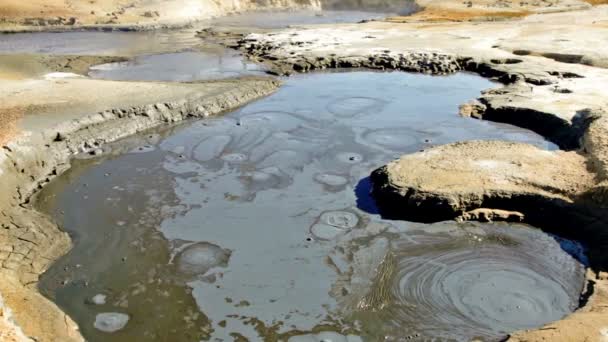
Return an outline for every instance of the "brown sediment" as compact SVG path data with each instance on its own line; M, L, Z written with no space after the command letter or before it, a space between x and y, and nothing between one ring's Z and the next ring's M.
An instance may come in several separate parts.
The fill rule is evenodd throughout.
M17 134L17 123L19 119L23 116L23 108L13 107L4 108L0 107L0 146L6 143Z
M424 22L448 22L471 21L490 21L514 19L524 17L533 13L525 10L519 11L503 11L481 10L468 10L464 9L460 10L440 9L426 9L422 11L409 16L390 17L384 20L393 23Z
M384 258L376 271L377 276L372 287L370 292L365 295L357 304L356 311L377 311L381 310L391 302L390 288L390 284L393 283L394 269L397 267L395 257L390 251Z

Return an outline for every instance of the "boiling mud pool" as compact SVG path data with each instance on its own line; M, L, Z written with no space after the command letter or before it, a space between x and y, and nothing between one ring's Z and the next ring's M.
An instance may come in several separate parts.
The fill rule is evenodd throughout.
M47 187L39 197L38 205L57 219L74 238L74 248L42 277L41 289L78 322L85 337L91 341L174 340L239 340L339 341L424 339L497 340L514 330L536 327L564 316L576 308L583 281L584 266L571 255L579 246L522 225L441 223L426 225L380 219L369 196L369 171L398 156L433 146L466 139L499 139L529 142L544 148L555 147L533 133L509 126L458 117L457 106L493 85L486 80L466 74L442 77L393 73L353 72L303 75L290 78L277 93L220 118L204 120L134 137L105 148L105 157L75 160L74 167Z

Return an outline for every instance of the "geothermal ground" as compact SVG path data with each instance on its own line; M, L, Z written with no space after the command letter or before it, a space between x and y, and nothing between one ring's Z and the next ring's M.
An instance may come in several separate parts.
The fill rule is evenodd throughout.
M608 8L599 1L416 1L269 1L27 1L0 0L0 30L0 60L0 341L130 341L134 340L309 341L449 340L464 341L603 341L608 339L607 284L608 125L605 86L608 82Z

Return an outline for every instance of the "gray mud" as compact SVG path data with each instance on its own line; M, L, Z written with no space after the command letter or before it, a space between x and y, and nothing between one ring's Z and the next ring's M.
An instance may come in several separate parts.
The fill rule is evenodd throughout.
M243 336L252 339L314 341L330 336L337 341L377 340L380 335L403 339L406 331L411 338L499 339L513 330L535 327L560 318L576 308L583 281L583 267L551 236L525 226L440 224L431 226L382 220L369 196L369 172L402 154L465 139L494 139L522 141L553 150L555 146L534 133L511 126L458 117L458 106L493 85L485 79L466 74L438 77L400 73L351 72L292 76L277 93L221 118L211 119L137 136L105 147L101 157L81 156L72 168L44 189L37 200L40 207L52 215L74 237L74 248L42 277L40 289L78 322L87 340L104 340L108 333L94 329L96 315L106 312L128 314L128 324L110 335L116 341L164 339L163 330L175 340L216 338L228 340ZM103 305L90 304L98 293L107 296Z
M265 71L258 65L244 60L241 55L234 51L221 48L208 48L202 51L192 51L150 55L139 56L130 61L98 65L91 68L89 76L93 78L115 80L160 81L177 81L181 82L202 80L225 79L223 78L257 75L264 75Z
M55 33L51 32L39 33L28 33L6 34L1 35L0 44L0 53L6 54L23 53L55 54L60 55L115 55L119 56L136 55L160 52L180 51L201 44L200 39L196 38L194 29L183 29L181 30L164 30L145 32L67 32Z
M361 323L365 335L375 340L385 339L391 341L404 337L425 339L431 337L443 340L492 340L518 330L539 327L550 321L558 320L578 308L584 270L579 260L586 261L583 255L574 253L574 258L563 251L577 245L546 234L539 230L522 226L467 224L460 225L445 222L396 233L376 236L370 241L352 243L343 254L337 253L331 258L352 259L352 269L344 272L333 290L342 305L342 311L351 313L351 319ZM360 280L371 273L376 275L371 282Z

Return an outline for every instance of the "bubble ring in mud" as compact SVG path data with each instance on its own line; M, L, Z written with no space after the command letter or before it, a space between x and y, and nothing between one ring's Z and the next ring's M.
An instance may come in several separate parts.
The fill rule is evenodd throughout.
M198 242L188 246L179 252L176 256L176 262L178 270L183 274L193 276L201 276L208 272L211 269L217 267L226 267L232 252L213 244L206 242Z
M346 118L361 115L373 110L380 112L387 102L383 100L375 98L362 96L358 96L354 97L346 97L335 100L326 106L327 110L331 113L339 117L344 117Z
M310 232L317 240L332 240L356 227L359 223L359 217L355 214L348 211L341 210L339 211L330 211L322 213L315 224L310 227Z
M340 175L328 173L316 173L313 178L316 182L321 184L327 187L334 188L342 188L348 184L348 179L345 177Z
M402 152L407 150L422 143L417 137L420 136L420 132L413 131L412 129L404 127L393 127L391 128L385 128L365 131L364 133L357 137L357 141L363 145L377 149Z
M99 330L106 333L112 333L120 330L124 328L127 324L130 318L128 314L112 312L98 313L94 323L94 327Z

